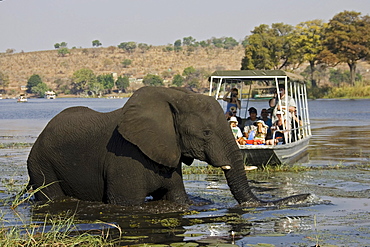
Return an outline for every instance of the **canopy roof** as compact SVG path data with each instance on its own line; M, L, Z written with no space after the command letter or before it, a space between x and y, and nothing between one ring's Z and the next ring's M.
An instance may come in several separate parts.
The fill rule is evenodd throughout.
M277 78L282 78L287 77L292 80L297 81L303 81L303 77L302 77L298 75L283 71L284 70L224 70L220 71L214 71L209 79L211 80L212 77L217 78L224 78L246 80L263 80Z

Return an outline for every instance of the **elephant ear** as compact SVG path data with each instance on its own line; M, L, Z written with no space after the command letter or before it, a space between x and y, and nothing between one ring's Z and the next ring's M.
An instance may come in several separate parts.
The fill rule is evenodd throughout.
M181 154L175 127L174 117L177 113L177 108L168 101L168 95L161 92L165 89L153 88L142 88L135 93L123 107L123 118L118 127L119 133L127 140L137 146L147 156L154 161L167 167L176 168L180 160Z

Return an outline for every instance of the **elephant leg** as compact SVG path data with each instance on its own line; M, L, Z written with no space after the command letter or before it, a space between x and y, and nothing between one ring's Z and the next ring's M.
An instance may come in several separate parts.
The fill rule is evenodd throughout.
M145 202L145 199L147 195L146 180L145 176L142 170L128 169L132 164L127 166L120 164L114 164L107 168L107 171L105 181L105 203L120 205L139 205Z
M38 189L42 189L35 193L36 200L41 201L46 201L54 199L60 197L66 196L61 187L60 182L53 171L50 166L45 166L41 169L38 165L34 165L29 161L28 168L30 176L29 187L31 187L35 190Z
M178 170L173 173L171 177L172 178L166 178L165 181L165 186L166 190L163 190L163 194L161 199L171 201L180 204L187 204L191 203L186 192L183 181L181 172L181 168L180 171Z

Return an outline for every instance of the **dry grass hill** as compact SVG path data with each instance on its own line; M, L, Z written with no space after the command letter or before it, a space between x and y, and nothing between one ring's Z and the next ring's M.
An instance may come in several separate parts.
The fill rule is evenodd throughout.
M91 48L69 49L70 53L64 56L59 55L57 50L40 51L36 52L7 54L8 53L0 53L0 72L9 77L9 87L6 88L8 94L17 95L21 91L21 87L26 85L31 75L38 74L47 85L53 89L64 84L69 85L74 72L80 69L85 68L91 69L97 75L112 73L117 73L118 76L123 75L129 76L132 80L129 90L135 90L143 85L139 80L148 74L154 74L159 75L170 82L175 74L181 74L185 68L192 66L196 69L202 70L205 75L211 74L214 70L239 70L241 66L241 61L244 55L244 48L240 45L231 49L217 48L213 47L203 48L199 47L188 51L186 47L181 51L167 51L165 46L152 46L149 50L143 51L137 48L134 52L129 52L112 46L107 48ZM360 73L367 82L370 80L370 63L362 61L357 64L357 72ZM327 71L321 80L319 85L324 85L328 83L328 73ZM336 67L344 70L348 70L348 65L342 64ZM121 63L127 59L132 60L131 64L126 66ZM207 79L204 78L202 87L207 87ZM301 66L296 72L299 73L303 71L305 66Z
M138 49L133 52L128 52L116 47L100 48L92 48L70 49L70 54L65 55L64 57L59 55L57 50L42 51L26 53L0 54L0 71L9 77L9 86L8 90L14 93L18 93L21 87L27 84L27 82L31 75L38 74L46 84L52 88L56 87L56 81L62 81L69 82L74 72L82 68L88 68L94 71L95 75L111 73L117 73L118 76L123 75L128 75L132 78L140 79L149 74L156 74L164 77L170 78L174 75L183 72L184 68L192 66L196 69L201 69L210 73L216 70L224 69L227 70L239 70L244 53L244 48L240 45L230 50L219 48L197 48L192 51L165 51L164 46L154 46L144 52ZM122 63L125 59L129 59L133 62L126 68ZM132 83L132 89L135 89L135 83Z

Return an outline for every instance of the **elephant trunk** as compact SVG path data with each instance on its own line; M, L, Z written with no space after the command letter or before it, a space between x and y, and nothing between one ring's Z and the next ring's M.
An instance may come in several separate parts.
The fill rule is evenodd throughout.
M229 167L223 167L223 170L232 194L241 206L257 207L260 206L276 206L301 203L306 200L311 194L303 194L295 195L280 199L272 201L265 201L258 199L252 191L252 189L249 185L248 181L242 160L243 159L239 157L240 160L236 160L236 165L232 165Z

